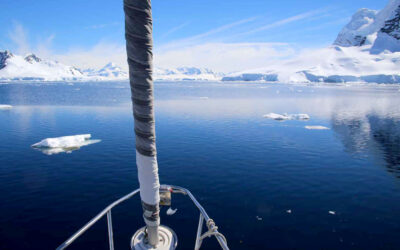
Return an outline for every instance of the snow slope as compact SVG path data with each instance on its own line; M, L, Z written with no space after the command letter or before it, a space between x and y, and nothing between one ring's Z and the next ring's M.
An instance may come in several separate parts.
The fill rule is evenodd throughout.
M333 46L326 48L317 50L305 51L293 59L273 63L268 67L260 69L249 70L244 72L239 72L222 78L223 81L262 81L262 80L294 83L299 82L331 82L335 83L350 82L398 83L400 83L400 52L394 53L384 53L377 55L370 54L367 50L369 46L357 47L346 47Z
M90 69L83 70L82 72L92 80L127 80L129 76L128 77L128 73L114 63L110 62L102 68L98 70Z
M387 17L386 18L383 27L378 31L377 38L371 50L372 53L377 54L382 52L386 50L392 52L400 52L400 0L392 0L389 5L390 9L385 8Z
M388 43L385 34L389 34L389 36L396 37L396 34L399 35L399 23L400 0L389 0L389 1L385 8L380 11L372 10L363 8L357 11L353 16L351 20L342 30L339 34L334 43L334 45L345 47L369 45L374 45L372 49L376 52L381 52L388 48L391 52L400 51L400 50L390 50L389 47L391 47ZM397 38L399 41L399 36Z
M379 29L379 25L376 17L378 12L374 10L366 9L365 8L359 10L353 15L351 20L342 30L339 34L334 43L334 45L342 46L346 47L355 46L361 46L367 44L372 44L376 37L376 33Z
M0 80L7 81L19 81L23 80L34 81L118 81L125 81L129 79L129 73L114 63L109 63L100 69L90 69L80 70L71 66L67 66L55 61L44 60L33 54L28 55L24 57L23 56L15 55L8 51L0 52ZM181 67L174 69L154 68L154 80L175 81L189 80L204 81L217 81L221 79L222 73L216 73L208 69L204 69L192 67Z
M161 81L163 80L168 81L185 80L208 81L216 81L220 80L223 74L219 73L216 73L209 69L205 69L192 67L180 67L175 69L171 69L155 68L154 71L154 79Z
M67 66L56 61L43 60L39 58L33 54L27 55L26 57L15 55L8 51L3 51L5 52L0 52L0 80L44 80L51 81L74 80L85 78L85 76L80 70L76 68L71 66Z

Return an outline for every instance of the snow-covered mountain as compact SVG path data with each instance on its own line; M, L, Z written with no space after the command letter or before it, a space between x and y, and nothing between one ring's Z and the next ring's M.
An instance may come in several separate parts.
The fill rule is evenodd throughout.
M129 78L128 73L114 63L110 62L102 68L98 70L93 69L89 69L83 70L82 71L89 79L94 80L125 80Z
M186 67L179 67L175 69L165 69L156 67L154 70L154 79L159 81L163 80L168 81L185 80L208 81L216 81L220 80L223 75L222 73L216 73L209 69L204 68Z
M359 10L353 15L351 20L342 30L339 34L334 43L336 45L345 47L356 46L360 46L373 43L376 37L376 34L379 28L378 22L382 22L380 18L377 22L377 11L363 8Z
M222 78L223 81L255 81L290 82L294 83L299 82L327 82L332 83L355 82L388 83L400 83L400 53L382 53L378 55L371 54L366 50L368 46L358 47L346 47L332 46L324 49L305 51L296 57L297 58L272 63L267 67L259 69L248 70L243 72L238 72Z
M266 67L228 74L218 73L211 70L192 67L182 67L171 69L159 68L155 67L153 78L160 81L180 81L185 80L208 81L255 81L288 82L331 82L335 83L350 82L400 83L400 0L390 0L385 8L379 11L366 9L360 9L354 14L351 20L341 31L332 46L322 49L301 51L297 56L290 59L265 62ZM99 81L128 80L129 76L128 72L113 63L108 64L100 69L90 69L80 70L74 67L65 65L55 61L43 60L33 54L25 56L14 55L8 51L0 52L0 80L25 80L58 81L70 80L85 81Z
M372 48L371 47L371 52L377 54L382 52L386 50L392 52L400 52L400 0L392 0L389 5L390 9L389 10L387 6L382 12L388 15L386 19L383 26L379 31L376 39Z
M23 56L15 55L8 51L3 51L5 52L0 52L0 80L44 80L51 81L74 80L85 78L85 76L80 70L76 68L71 66L67 66L56 61L43 60L33 54L30 54L24 57Z
M129 76L128 72L118 66L114 63L109 63L100 69L87 69L81 70L72 66L66 66L56 61L44 60L33 54L23 56L15 55L8 51L0 52L0 80L7 81L22 81L26 80L31 81L117 81L128 80ZM173 69L156 68L154 70L154 80L173 81L191 80L200 81L217 81L221 79L222 73L216 73L208 69L204 69L192 67L181 67Z
M387 50L391 52L400 52L400 29L399 25L400 15L400 0L390 0L386 7L380 11L365 9L361 9L354 14L349 24L346 25L339 34L333 45L345 47L369 45L372 45L371 52L377 54Z
M228 75L222 78L223 81L269 81L292 82L331 82L335 83L348 82L400 83L400 0L390 0L387 6L383 10L378 11L366 9L361 9L354 14L349 24L347 24L339 34L333 45L327 48L316 50L310 50L304 51L294 58L282 61L270 62L268 67L243 71Z

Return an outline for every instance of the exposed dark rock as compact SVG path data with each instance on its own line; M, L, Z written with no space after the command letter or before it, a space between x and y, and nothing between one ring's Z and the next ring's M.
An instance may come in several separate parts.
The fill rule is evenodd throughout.
M13 54L6 50L7 51L1 52L0 53L0 70L7 66L7 59L13 57Z
M385 21L385 25L384 26L380 31L383 33L385 33L397 39L398 40L400 40L400 7L399 5L395 12L395 17L392 19Z
M40 62L43 60L41 59L34 54L31 54L25 57L25 59L26 61L32 64L35 62Z

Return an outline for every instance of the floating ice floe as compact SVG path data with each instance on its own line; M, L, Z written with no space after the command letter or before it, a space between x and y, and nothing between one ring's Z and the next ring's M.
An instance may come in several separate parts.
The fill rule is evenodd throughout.
M91 140L91 134L83 134L81 135L66 136L54 138L48 138L41 141L32 145L32 147L40 150L45 154L49 155L61 153L69 153L75 150L77 150L81 147L100 142L102 140Z
M311 117L307 114L289 114L285 113L283 114L269 113L267 114L262 117L279 121L292 120L309 120L310 118Z
M171 208L170 206L166 212L166 214L170 216L176 213L178 209L171 209Z
M0 105L0 110L6 110L11 109L14 107L10 105Z
M319 125L315 126L305 126L306 129L313 130L329 130L330 128L324 126L320 126Z

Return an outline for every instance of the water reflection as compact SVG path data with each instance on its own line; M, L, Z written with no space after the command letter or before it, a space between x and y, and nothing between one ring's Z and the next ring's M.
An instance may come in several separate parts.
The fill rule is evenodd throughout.
M393 173L398 178L400 178L400 117L394 117L384 113L378 114L370 113L372 114L361 115L350 117L345 117L338 115L333 115L332 120L332 127L342 142L346 150L350 153L354 153L361 154L365 153L384 160L388 172Z
M371 136L376 143L379 147L379 149L383 154L386 164L388 171L394 173L397 178L400 178L400 119L396 118L380 118L377 116L369 116L368 119L371 129Z

